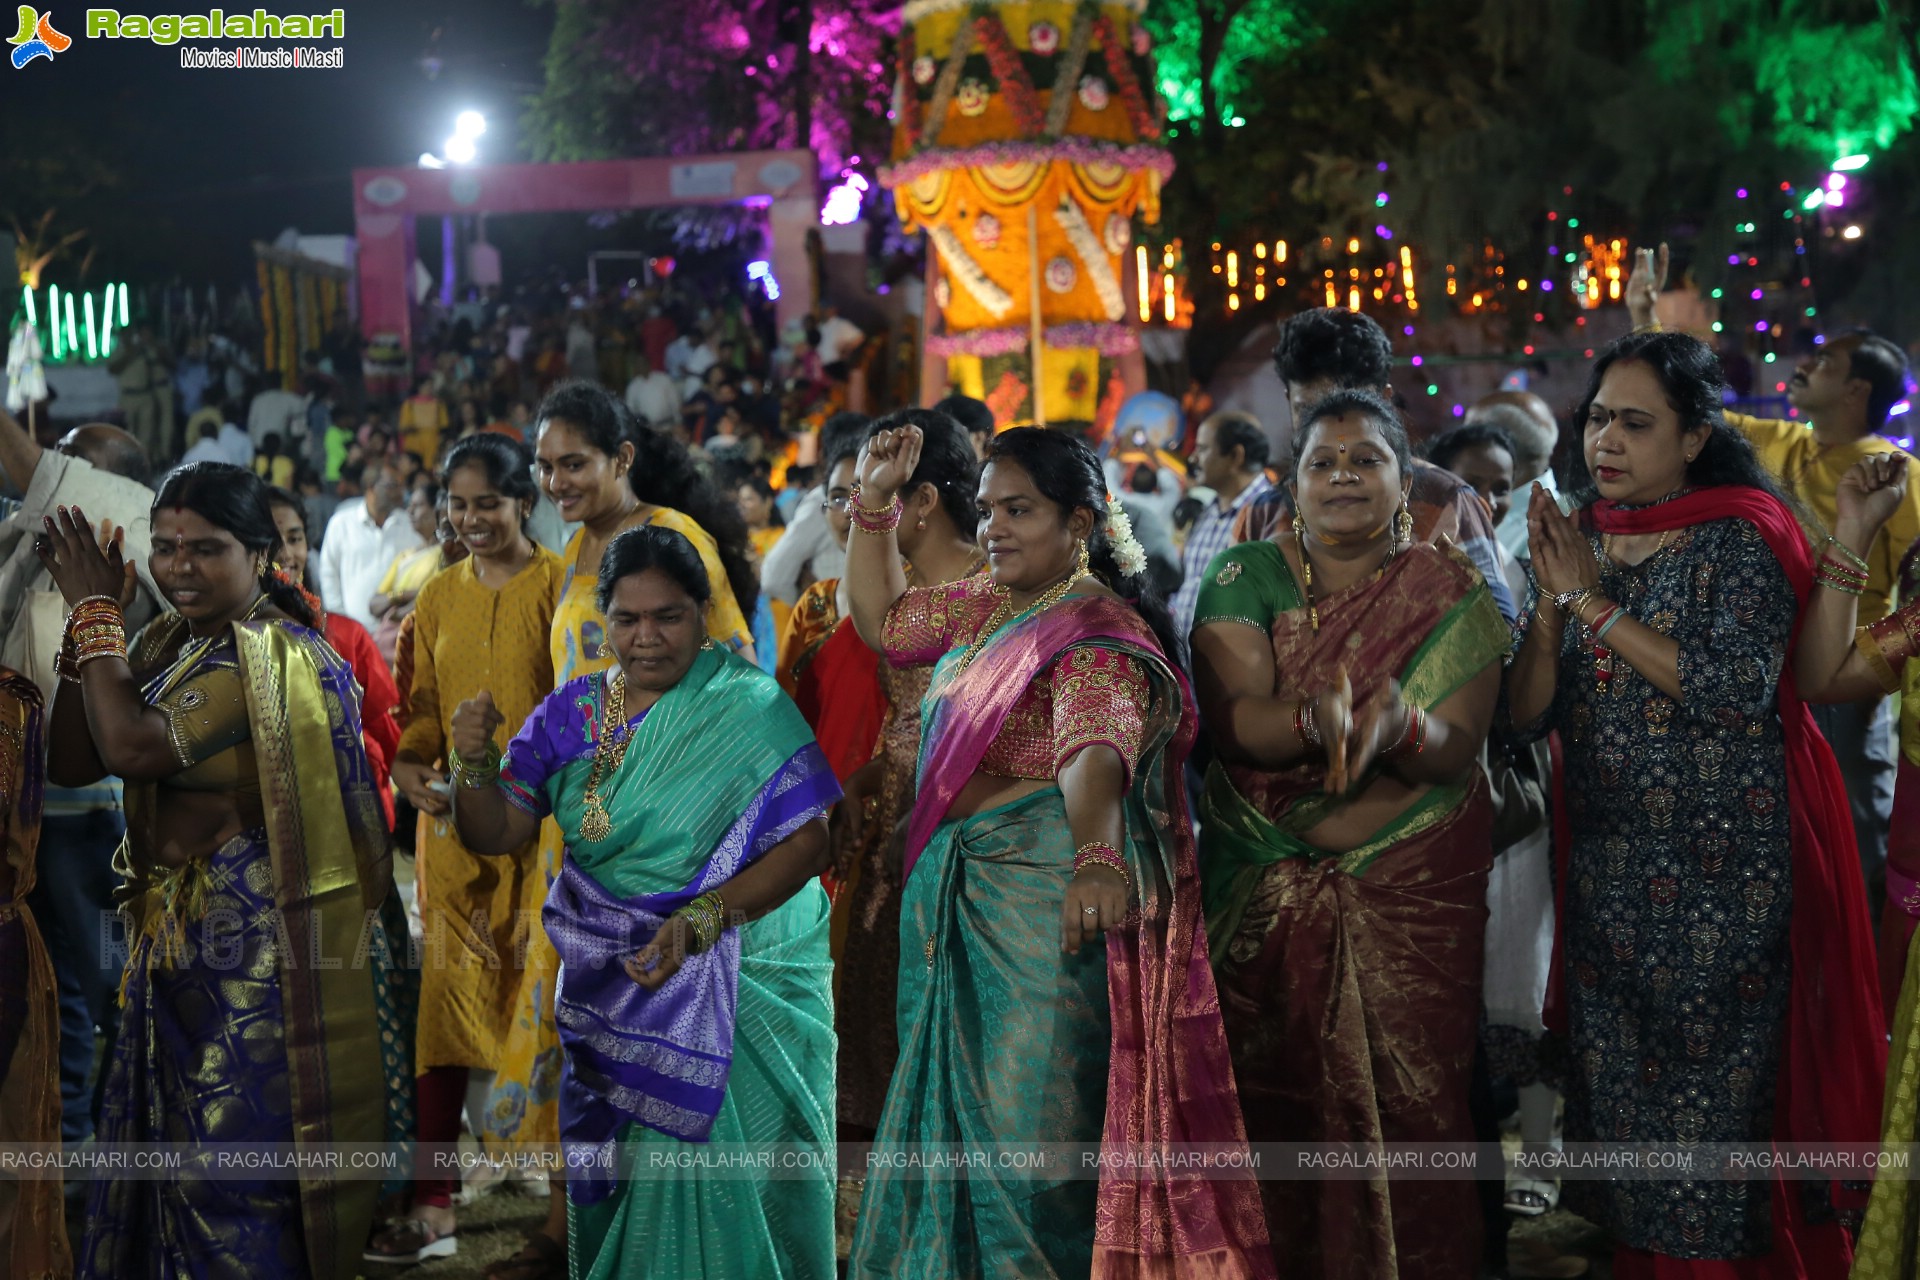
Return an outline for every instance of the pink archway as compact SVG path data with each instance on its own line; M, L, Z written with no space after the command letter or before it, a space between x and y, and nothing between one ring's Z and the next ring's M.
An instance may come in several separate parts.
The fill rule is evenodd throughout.
M813 280L806 244L807 232L818 224L817 159L810 151L792 150L591 162L476 166L441 169L382 168L353 170L360 322L363 335L397 334L402 347L411 351L410 277L415 259L414 222L421 215L587 211L698 204L759 203L767 207L772 243L770 261L781 291L775 307L781 326L813 309Z

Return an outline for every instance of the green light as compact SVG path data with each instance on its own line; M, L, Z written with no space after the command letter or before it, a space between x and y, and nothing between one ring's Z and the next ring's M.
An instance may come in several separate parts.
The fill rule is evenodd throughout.
M1825 189L1818 189L1806 195L1801 208L1805 211L1812 211L1824 204L1825 198Z
M1764 358L1764 362L1770 364L1776 362L1776 354L1772 352L1768 352Z
M98 360L98 347L96 337L94 309L94 301L90 293L82 296L88 360Z
M103 317L101 347L101 356L112 357L112 340L114 329L114 312L113 299L114 287L110 284L105 290L103 297Z
M1711 291L1711 298L1718 299L1723 296L1723 290L1719 288L1716 288Z
M1437 395L1439 392L1437 385L1430 384L1427 388L1427 394L1431 396Z
M37 317L32 288L25 288L22 293L28 325L37 327Z
M59 301L59 291L57 285L49 285L49 302L48 307L52 332L52 359L57 361L62 358L63 348L60 320Z
M1712 323L1711 328L1713 332L1718 333L1722 331L1722 326L1721 322L1716 321Z
M66 333L66 343L69 351L77 357L78 349L78 339L73 296L70 292L65 295L64 302Z
M119 309L119 326L124 329L129 325L128 298L127 284L122 282L118 285L120 302Z
M1816 309L1812 307L1805 308L1805 316L1812 319L1816 314Z
M1574 252L1567 252L1564 256L1565 261L1570 264L1577 261L1577 256Z
M1578 218L1569 218L1567 221L1567 226L1571 229L1577 229L1580 224Z
M1838 172L1851 172L1863 168L1869 163L1870 157L1865 154L1853 154L1841 157L1833 163L1833 169Z

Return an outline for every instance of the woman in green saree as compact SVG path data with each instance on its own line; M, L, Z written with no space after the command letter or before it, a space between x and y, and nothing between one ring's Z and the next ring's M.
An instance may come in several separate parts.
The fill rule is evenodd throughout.
M1368 392L1338 392L1318 404L1297 430L1291 485L1297 512L1293 537L1232 547L1209 565L1198 599L1193 640L1196 687L1216 752L1201 799L1201 857L1209 938L1250 1138L1257 1142L1473 1141L1466 1097L1478 1023L1487 879L1492 860L1491 809L1478 759L1492 720L1509 633L1484 582L1460 553L1410 540L1407 436L1392 408ZM1389 1181L1383 1174L1369 1181L1262 1182L1270 1230L1288 1252L1290 1276L1382 1280L1475 1275L1480 1249L1474 1183Z
M535 837L542 818L554 817L567 841L564 862L547 900L543 920L561 962L554 1007L563 1053L559 1124L568 1166L570 1265L575 1280L725 1276L827 1278L834 1276L834 1060L827 899L817 879L828 863L825 815L841 791L802 717L771 675L705 638L711 582L695 546L674 530L642 526L614 537L599 567L598 601L616 666L568 680L538 706L503 753L493 738L504 721L485 691L459 707L451 725L455 820L463 843L478 855L500 855Z
M1066 1170L1011 1174L1005 1156L1039 1143L1094 1143L1123 1159L1184 1142L1242 1154L1245 1141L1200 926L1197 869L1180 774L1196 726L1168 619L1143 578L1147 559L1106 489L1098 458L1074 435L1039 428L1007 431L992 442L976 500L990 573L910 588L895 538L926 436L952 427L940 413L909 409L878 423L863 455L847 574L856 629L896 667L933 666L922 711L917 793L903 850L897 1019L901 1051L880 1118L877 1166L868 1173L848 1274L861 1277L1149 1277L1262 1278L1274 1266L1251 1184L1103 1162L1098 1183ZM931 1175L910 1160L929 1148L987 1162L959 1177Z
M405 937L351 671L315 629L319 605L270 559L279 537L262 480L240 467L198 462L170 473L154 501L152 573L173 607L127 644L117 602L127 572L114 542L104 553L78 509L50 521L40 554L73 612L50 729L49 779L62 786L86 785L111 772L125 780L128 833L118 861L130 941L120 1029L108 1063L99 1135L102 1144L182 1143L194 1148L172 1180L98 1180L90 1196L78 1274L89 1278L276 1276L353 1280L374 1217L377 1182L324 1170L244 1181L221 1174L223 1145L287 1146L310 1160L334 1144L378 1144L411 1133L411 1060L399 1003L408 983L392 949Z

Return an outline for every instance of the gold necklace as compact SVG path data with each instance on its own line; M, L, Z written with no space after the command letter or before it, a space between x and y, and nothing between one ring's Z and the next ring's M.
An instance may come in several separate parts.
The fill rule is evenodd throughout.
M1010 592L996 587L995 592L1001 600L981 628L975 640L963 654L956 668L956 674L966 668L1003 624L1015 615ZM1043 611L1065 598L1081 575L1076 571L1037 598L1027 609L1018 612Z
M580 825L580 835L583 840L595 842L606 839L612 832L611 819L598 792L599 786L608 773L620 768L630 737L623 737L618 744L614 743L615 730L624 726L626 684L623 672L616 672L610 683L602 715L601 731L584 794L584 810Z
M1648 563L1667 549L1678 531L1675 527L1664 532L1654 552L1643 559L1640 564ZM1602 556L1609 560L1613 560L1612 550L1615 534L1604 534L1602 540Z
M1313 586L1312 563L1302 533L1296 531L1296 542L1303 568L1303 579L1309 614L1311 629L1315 634L1321 628ZM1398 543L1390 539L1385 557L1374 573L1374 580L1378 580L1397 553Z

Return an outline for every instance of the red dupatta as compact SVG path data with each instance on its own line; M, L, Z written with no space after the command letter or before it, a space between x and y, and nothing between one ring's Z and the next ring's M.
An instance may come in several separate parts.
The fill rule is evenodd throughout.
M1842 778L1833 753L1819 731L1793 677L1791 656L1798 643L1799 619L1779 678L1777 706L1784 736L1791 822L1793 903L1790 930L1793 975L1774 1135L1777 1142L1873 1144L1878 1141L1887 1050L1885 1025L1877 995L1873 935ZM1760 490L1744 486L1715 486L1649 507L1629 510L1602 500L1587 508L1593 527L1604 533L1632 536L1664 532L1714 520L1741 519L1754 526L1784 569L1803 613L1813 585L1813 555L1799 524L1784 503ZM1835 1185L1835 1204L1845 1203Z

